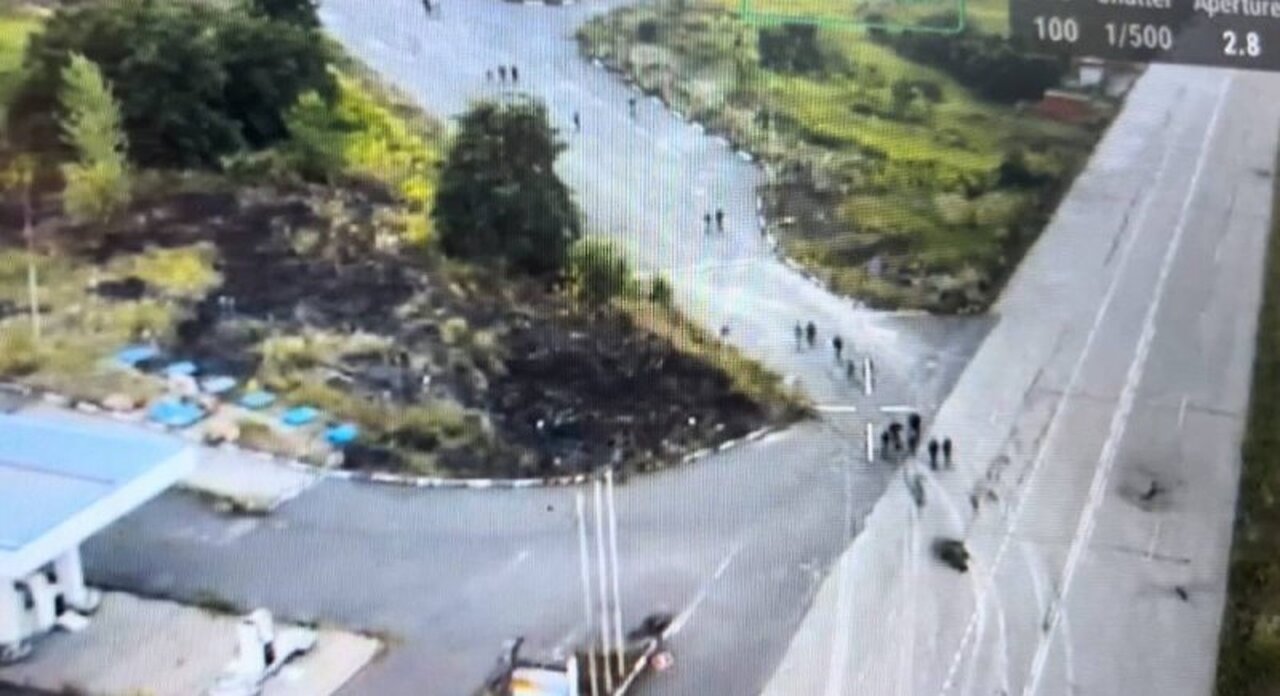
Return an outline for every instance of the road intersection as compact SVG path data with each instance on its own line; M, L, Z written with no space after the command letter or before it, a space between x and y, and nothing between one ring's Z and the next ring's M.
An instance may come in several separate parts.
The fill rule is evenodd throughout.
M730 340L780 373L793 376L824 409L823 418L684 467L633 480L618 491L622 611L634 622L649 611L675 611L683 624L672 642L680 663L647 687L647 694L752 694L794 677L798 693L929 693L933 681L885 681L898 691L846 691L842 686L889 671L900 676L962 642L952 694L1000 682L996 645L1009 644L994 617L1009 601L1034 605L1044 597L983 593L973 579L937 579L959 595L955 619L933 600L906 601L902 573L934 583L919 534L899 537L878 528L968 523L961 476L929 483L930 506L916 519L893 469L865 460L864 423L888 419L882 408L908 405L930 415L947 395L991 322L873 313L822 290L778 260L755 226L758 171L730 149L646 99L631 119L628 86L578 56L571 31L591 14L619 4L550 8L455 0L428 21L413 0L328 0L321 11L327 27L348 48L436 114L457 114L474 98L495 95L483 72L499 64L520 66L522 87L546 99L570 142L560 172L575 190L592 230L616 236L643 271L667 273L682 309L708 327L730 326ZM423 491L326 480L266 518L224 518L181 494L167 496L119 524L85 550L91 580L190 600L211 592L240 604L391 634L395 647L344 691L351 694L466 693L488 671L504 639L523 634L531 650L554 651L588 635L581 611L570 489ZM1181 138L1138 138L1152 123L1113 132L1092 166L1105 176L1078 184L1055 225L1019 273L998 310L997 333L983 345L987 368L966 371L957 397L948 400L939 426L958 437L964 482L984 476L1002 447L1032 447L1054 400L1006 393L1010 380L1038 374L1033 396L1065 391L1113 399L1140 338L1153 283L1191 294L1184 251L1168 267L1118 260L1157 257L1168 247L1185 186L1184 162L1206 149L1202 139L1185 140L1204 119L1202 97L1217 73L1199 73L1182 98L1168 95L1159 70L1140 84L1161 108L1127 109L1130 119L1169 120ZM1256 188L1269 186L1271 145L1248 155L1267 159L1254 187L1237 186L1240 234L1205 252L1204 220L1185 224L1183 245L1224 264L1202 278L1202 341L1187 368L1161 314L1144 363L1189 379L1216 376L1203 360L1246 361L1257 285L1258 212L1270 209ZM1106 340L1125 347L1073 382L1060 365L1083 352L1078 326L1111 277L1121 278ZM1191 396L1180 417L1213 439L1215 462L1231 447L1235 420L1213 415L1220 407L1231 413L1246 382L1234 372L1228 381ZM877 387L870 395L848 382L824 344L834 330L859 354L875 356ZM1072 611L1052 633L1042 672L1056 679L1065 630L1081 631ZM1157 189L1146 223L1116 230L1117 212ZM819 325L824 346L799 353L791 340L793 323L810 319ZM1163 183L1133 173L1164 145L1172 152ZM968 442L958 434L985 432L1017 415L1019 431L1004 441ZM1203 186L1240 182L1239 166L1215 158ZM700 214L717 205L728 212L724 236L701 235ZM1113 505L1097 504L1095 538L1112 538ZM1068 430L1106 433L1107 419L1090 412ZM830 615L849 617L859 634L814 628ZM1081 601L1083 582L1101 572L1085 562L1066 602ZM1250 133L1273 144L1276 124L1263 118ZM1000 526L971 532L998 547ZM584 133L569 136L571 112L581 113ZM1232 99L1270 89L1263 81L1253 91L1236 86ZM1230 508L1204 503L1205 514L1229 515ZM1156 541L1161 555L1190 552ZM1073 292L1080 304L1050 305ZM1063 508L1060 523L1073 526L1073 510ZM1112 235L1123 251L1107 257ZM1000 331L1016 322L1031 333ZM1114 480L1128 476L1122 457ZM1163 429L1154 419L1136 430Z

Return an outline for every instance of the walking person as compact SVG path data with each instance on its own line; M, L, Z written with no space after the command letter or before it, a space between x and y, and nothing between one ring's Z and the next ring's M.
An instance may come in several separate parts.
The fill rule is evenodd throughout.
M853 383L856 379L856 368L853 360L845 360L845 366L846 378L848 382Z
M573 114L572 119L574 127L576 133L581 133L581 122L580 115L578 111L574 111Z
M887 460L889 457L891 437L888 430L885 430L881 432L880 440L881 446L880 450L881 458Z
M423 0L423 4L426 15L430 17L433 11L432 0Z
M930 465L931 470L937 471L938 465L937 459L939 448L939 444L936 439L931 438L928 444L928 449Z
M952 440L948 437L942 441L942 449L945 467L949 470L952 466Z
M628 101L629 112L632 119L636 119L637 115L637 99L634 97L630 97Z
M919 433L922 426L922 418L917 412L911 412L908 417L908 427L913 431Z
M722 208L717 208L715 215L715 219L718 232L723 233L724 231L724 226L725 214Z
M510 72L512 79L513 84L518 83L519 77L519 73L518 69L514 64L510 68Z
M712 217L710 213L704 213L703 222L704 220L704 235L710 235L712 230Z
M839 363L842 361L842 353L844 345L842 337L837 334L832 339L832 344L835 356L836 362Z
M920 439L920 435L919 431L915 431L909 430L907 437L907 447L910 455L914 457L917 452Z
M497 67L500 82L505 83L507 75L507 69L505 65Z
M493 80L494 74L492 69L487 69L485 74L486 82L491 83Z
M804 335L804 330L800 322L796 322L794 329L795 346L797 351L802 350L803 339Z
M806 328L806 337L810 350L815 346L816 338L816 327L813 321L808 321Z

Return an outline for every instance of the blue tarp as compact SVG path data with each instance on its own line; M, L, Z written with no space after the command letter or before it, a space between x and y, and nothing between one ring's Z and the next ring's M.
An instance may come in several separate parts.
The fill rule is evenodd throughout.
M197 367L193 362L187 361L180 361L168 365L164 370L167 377L184 376L189 376L194 375L197 371Z
M346 445L356 440L359 434L359 428L355 424L349 423L343 423L329 428L325 434L326 441L333 445L338 446Z
M238 403L245 408L252 410L258 410L266 408L273 404L276 399L276 395L268 391L263 391L259 390L248 393L242 396Z
M223 394L233 389L236 385L235 379L227 376L212 376L201 381L201 389L207 393L217 395Z
M283 414L281 419L284 424L291 426L304 426L314 421L319 415L319 411L313 407L307 406L299 406L290 409Z
M201 407L193 403L180 401L175 399L167 399L156 402L148 411L149 420L174 428L185 428L199 421L205 417L206 413Z
M120 350L115 356L116 362L127 367L133 367L142 362L159 356L159 350L155 346L144 344L137 344L128 346Z

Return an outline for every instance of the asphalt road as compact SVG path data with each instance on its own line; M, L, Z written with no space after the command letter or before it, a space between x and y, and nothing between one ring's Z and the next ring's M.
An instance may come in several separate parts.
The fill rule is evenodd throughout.
M417 2L328 0L321 9L326 25L348 47L436 113L455 114L473 97L501 96L483 73L498 64L519 64L522 88L547 98L563 127L578 109L585 132L570 139L560 172L574 188L591 229L619 238L642 269L669 274L683 309L712 330L728 325L731 340L778 371L795 377L820 405L839 408L816 421L675 470L634 480L620 489L618 501L621 583L625 624L660 609L679 613L681 628L672 639L678 665L647 685L645 692L669 694L758 693L777 664L825 574L889 483L889 468L864 461L863 425L886 420L879 407L913 405L927 415L940 403L989 326L988 320L947 320L869 312L824 291L782 265L758 234L754 216L758 172L733 152L647 100L632 121L625 84L577 57L571 29L607 4L570 8L525 7L486 0L448 0L437 19L426 20ZM534 655L572 646L592 632L582 613L570 490L470 491L404 490L329 480L263 519L223 518L183 494L169 494L111 528L85 548L89 580L189 600L211 593L245 606L265 606L292 618L309 618L391 634L394 648L344 690L350 694L460 694L475 687L493 664L503 640L521 634ZM850 352L875 358L875 388L870 395L846 380L824 343L835 330L845 337ZM793 323L811 318L819 325L824 346L803 353L793 346ZM724 235L703 236L700 215L719 205L729 214Z
M916 512L902 486L892 486L825 585L765 694L1021 694L1025 695L1120 694L1204 695L1212 690L1228 558L1280 121L1280 76L1159 65L1148 70L1063 206L1004 293L996 325L937 416L936 427L962 439L957 470L926 476L926 506ZM973 569L964 576L935 561L930 545L938 535L966 539Z

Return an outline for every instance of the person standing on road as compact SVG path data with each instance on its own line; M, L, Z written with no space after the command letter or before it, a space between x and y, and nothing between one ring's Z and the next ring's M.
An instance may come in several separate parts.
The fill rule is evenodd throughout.
M486 82L492 83L494 75L492 69L487 69L485 74Z
M921 431L922 423L922 418L917 412L911 412L908 417L908 426L910 430L918 433Z
M431 16L433 11L432 0L423 0L423 4L426 15L429 17Z
M517 66L513 65L510 68L511 75L513 84L518 83L519 79L519 72Z
M500 82L505 83L507 75L507 69L505 65L500 65L497 69Z
M813 321L808 321L806 328L806 337L810 350L815 346L816 338L816 327Z
M880 452L882 459L888 460L890 452L890 445L891 437L888 429L881 432L880 440L881 444Z
M715 219L718 232L723 233L724 231L724 226L725 214L722 208L717 208L715 215Z
M845 363L846 380L851 383L855 381L856 377L856 370L854 360L846 360Z
M578 111L574 111L572 118L576 134L581 132L581 122L580 115Z
M795 346L797 351L802 350L802 346L804 334L804 330L800 322L796 322L794 329Z
M939 449L939 444L936 439L931 438L928 444L928 449L930 465L931 470L937 471L938 466L937 457Z
M948 437L942 441L942 449L945 467L949 470L952 466L952 440Z
M704 213L703 222L704 220L704 235L710 235L712 231L712 217L710 213Z
M842 354L844 345L842 337L837 334L832 339L832 344L837 364L839 364L842 360Z
M920 439L920 435L919 431L908 430L907 439L907 446L909 454L914 457L917 452Z
M637 115L637 99L634 97L630 97L628 101L629 112L632 119L636 119Z

